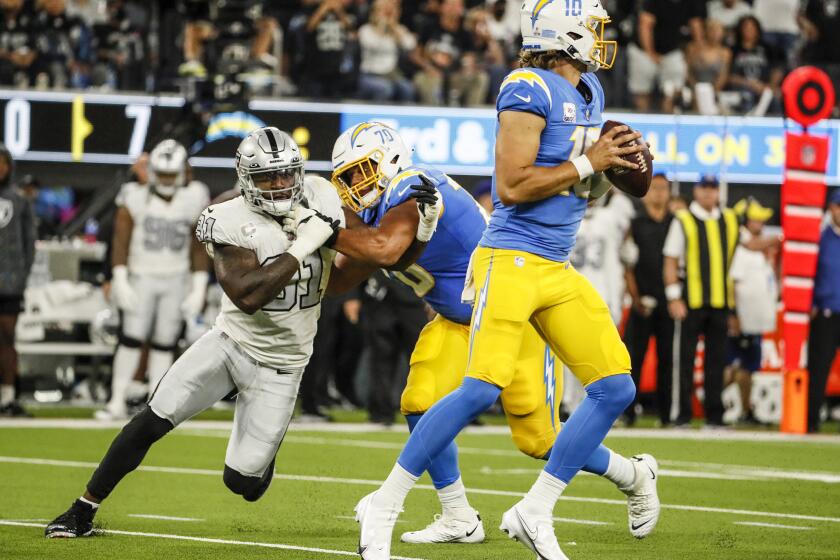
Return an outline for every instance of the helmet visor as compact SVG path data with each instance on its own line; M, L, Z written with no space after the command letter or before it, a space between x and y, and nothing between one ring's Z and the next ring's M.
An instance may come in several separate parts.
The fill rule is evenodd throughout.
M617 52L617 41L604 39L606 24L610 23L611 19L607 16L590 16L589 20L586 27L594 34L595 41L589 55L591 60L597 64L600 69L609 69L613 66Z

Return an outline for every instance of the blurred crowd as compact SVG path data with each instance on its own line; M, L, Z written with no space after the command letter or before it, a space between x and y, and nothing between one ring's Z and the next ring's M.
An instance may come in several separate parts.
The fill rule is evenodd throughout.
M255 93L461 106L492 104L504 75L518 63L520 0L205 0L0 0L0 85L45 88L99 88L160 91L184 89L184 81L205 80L217 89L244 84ZM620 46L614 69L602 74L610 106L649 110L698 110L704 113L750 112L757 114L780 111L779 85L786 71L799 64L815 64L827 70L837 84L840 73L840 38L833 31L840 27L840 6L833 0L603 0L613 20L607 30Z

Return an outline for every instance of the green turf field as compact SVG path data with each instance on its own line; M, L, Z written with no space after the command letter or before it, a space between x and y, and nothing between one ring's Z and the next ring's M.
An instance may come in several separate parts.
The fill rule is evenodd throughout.
M78 494L115 433L116 429L24 428L0 424L0 559L231 559L238 558L311 559L354 557L358 532L352 517L354 504L387 474L406 435L399 432L308 432L298 426L287 437L279 454L275 482L262 500L252 505L229 493L220 479L226 443L225 429L183 427L166 437L147 456L144 469L129 476L100 510L97 520L106 534L88 539L46 541L41 526L65 509ZM619 453L652 452L660 461L660 496L665 508L655 533L641 542L629 536L623 496L610 483L590 475L577 477L556 509L556 530L562 547L571 559L840 559L840 440L816 442L690 439L704 433L693 431L678 439L649 438L633 433L607 440ZM427 478L410 496L395 532L394 556L429 559L528 559L534 556L497 530L501 515L531 484L541 464L518 454L505 434L464 434L460 439L463 476L473 505L482 513L489 540L483 545L405 545L397 542L399 532L424 527L439 509ZM168 520L141 516L168 516L180 519Z

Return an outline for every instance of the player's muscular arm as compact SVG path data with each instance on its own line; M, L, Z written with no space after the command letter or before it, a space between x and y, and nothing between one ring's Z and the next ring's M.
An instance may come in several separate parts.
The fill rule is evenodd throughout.
M299 269L300 264L294 256L285 253L269 264L261 267L256 254L250 250L235 246L214 244L214 267L215 273L225 293L237 307L245 313L251 315L276 298Z
M112 243L111 263L113 267L127 264L127 260L133 227L133 220L128 210L123 206L118 207L115 215L113 236Z
M497 194L503 204L510 205L538 201L568 190L582 179L575 165L568 161L556 166L536 166L535 162L540 146L541 135L545 125L545 118L531 113L514 111L503 111L499 116L499 129L495 149ZM636 169L637 165L624 160L621 156L640 151L642 146L619 147L630 140L641 136L637 133L623 136L617 141L616 134L627 131L627 126L618 126L605 133L585 154L595 173L618 166Z
M331 296L342 295L348 293L364 281L380 268L376 265L357 260L338 253L335 258L330 275L326 293Z
M203 244L194 236L192 236L191 243L190 252L191 270L194 272L205 272L209 270L209 257Z
M358 216L345 210L347 228L340 230L333 248L337 251L353 259L370 265L374 268L403 269L411 264L419 257L426 245L416 240L419 216L415 200L409 200L387 211L378 227L370 227L364 224Z

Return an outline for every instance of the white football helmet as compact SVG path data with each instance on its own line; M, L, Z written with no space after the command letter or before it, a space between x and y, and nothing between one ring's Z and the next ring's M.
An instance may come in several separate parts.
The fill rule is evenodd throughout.
M149 182L157 192L164 196L172 196L177 188L184 186L188 156L186 149L179 143L171 138L162 141L154 147L149 156ZM175 177L174 181L165 185L161 180L160 175L169 175Z
M520 24L523 41L522 49L526 51L545 51L556 50L564 52L573 59L585 64L587 72L611 68L614 62L617 50L617 42L604 40L605 25L611 21L608 14L601 4L600 0L524 0L520 16Z
M335 142L332 154L333 173L331 180L337 190L342 201L354 212L358 212L375 204L388 187L392 179L402 170L412 165L411 153L396 130L380 122L370 121L359 124L344 131ZM358 171L361 176L354 185L352 176Z
M244 199L254 210L274 216L284 216L291 213L303 198L304 167L303 161L298 145L288 134L274 127L264 127L251 132L240 144L236 153L235 162L239 188Z

